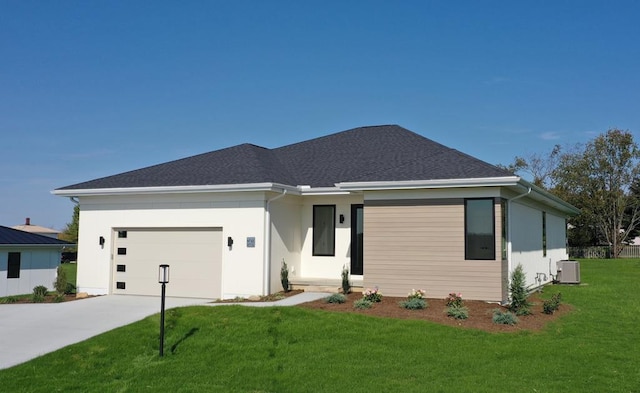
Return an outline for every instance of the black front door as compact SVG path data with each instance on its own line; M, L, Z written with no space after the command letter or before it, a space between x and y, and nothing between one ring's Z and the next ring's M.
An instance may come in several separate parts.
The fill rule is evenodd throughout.
M350 273L354 275L363 275L363 204L355 204L351 206L351 260Z

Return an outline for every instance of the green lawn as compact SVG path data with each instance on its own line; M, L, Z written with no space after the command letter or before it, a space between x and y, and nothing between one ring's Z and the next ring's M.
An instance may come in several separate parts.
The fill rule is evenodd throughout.
M640 392L640 303L637 288L640 281L640 260L588 260L581 263L583 285L555 287L546 291L547 297L560 290L564 301L573 305L575 310L539 333L528 332L494 334L442 326L422 321L403 321L294 308L256 308L236 306L182 308L168 311L165 358L158 357L158 315L0 372L0 390L12 392L311 392Z

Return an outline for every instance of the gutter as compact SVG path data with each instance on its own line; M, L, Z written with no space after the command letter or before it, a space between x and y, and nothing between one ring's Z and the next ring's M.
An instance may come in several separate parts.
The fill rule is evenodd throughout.
M283 197L287 194L287 189L282 189L282 193L270 199L266 200L265 207L265 218L264 239L264 243L263 247L264 251L263 260L263 296L269 295L270 289L270 279L271 257L271 228L270 205L272 202Z
M527 191L512 198L508 200L508 223L507 221L508 229L507 256L507 273L509 274L512 270L512 216L511 212L512 208L512 203L513 201L524 197L529 195L532 191L532 187L528 187ZM507 281L508 283L508 276Z

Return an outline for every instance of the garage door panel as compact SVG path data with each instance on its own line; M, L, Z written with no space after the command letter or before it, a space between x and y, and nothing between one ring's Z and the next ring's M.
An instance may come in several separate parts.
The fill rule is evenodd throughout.
M167 287L167 296L217 298L221 297L222 228L168 229L127 229L127 238L117 238L114 256L114 273L113 294L160 295L160 286L158 282L158 267L161 263L170 265L170 281ZM118 265L124 265L124 271L118 271Z

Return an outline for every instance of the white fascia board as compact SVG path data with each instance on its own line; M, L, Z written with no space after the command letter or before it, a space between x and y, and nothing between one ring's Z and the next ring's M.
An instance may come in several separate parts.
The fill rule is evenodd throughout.
M301 196L302 195L348 195L352 193L341 189L337 187L319 187L313 188L307 185L297 186Z
M511 176L507 177L483 178L455 179L421 180L401 181L362 182L348 182L336 183L336 187L342 190L351 191L391 190L413 189L432 188L450 188L481 187L514 186L522 179L516 176Z
M252 183L248 184L212 185L184 186L143 187L120 188L86 189L52 190L51 193L58 196L69 197L85 196L124 195L159 194L188 193L219 192L237 192L260 191L271 191L282 192L283 189L295 194L300 192L298 188L277 183Z
M533 191L531 197L540 201L544 203L555 207L571 215L576 215L580 213L580 209L572 205L558 197L547 191L527 181L521 179L518 184L526 188L529 188Z

